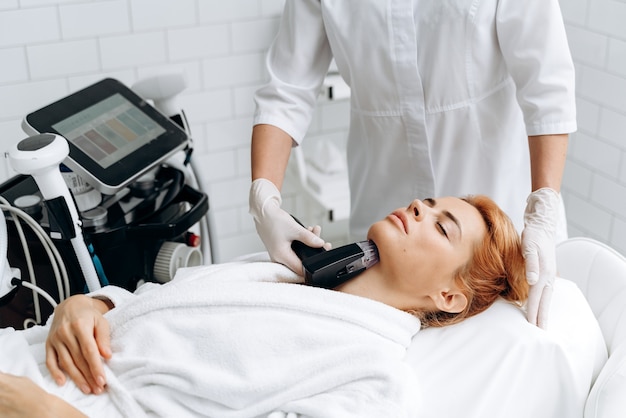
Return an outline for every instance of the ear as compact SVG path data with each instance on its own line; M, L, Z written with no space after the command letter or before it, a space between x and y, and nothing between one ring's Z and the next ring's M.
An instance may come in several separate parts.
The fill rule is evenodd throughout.
M458 289L452 289L454 290L442 291L437 295L433 298L436 306L441 311L452 313L459 313L463 311L466 307L468 303L467 297Z

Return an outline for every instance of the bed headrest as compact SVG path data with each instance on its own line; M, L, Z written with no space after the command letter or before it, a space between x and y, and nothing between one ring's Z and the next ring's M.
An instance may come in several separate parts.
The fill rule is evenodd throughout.
M557 262L561 275L577 283L587 298L592 309L599 322L610 355L591 390L585 406L584 418L622 418L626 409L626 339L626 260L623 256L604 244L588 238L573 238L557 245Z
M626 410L626 344L621 344L613 353L609 358L597 379L590 393L586 404L584 418L623 418Z
M561 243L557 247L557 263L560 276L575 282L586 297L600 325L610 356L626 339L626 258L606 245L592 239L583 237L570 239Z

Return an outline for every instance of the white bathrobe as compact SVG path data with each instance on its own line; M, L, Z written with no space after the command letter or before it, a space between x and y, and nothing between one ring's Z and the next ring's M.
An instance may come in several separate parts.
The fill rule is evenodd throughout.
M165 285L145 285L134 294L110 286L96 293L108 295L117 307L106 315L111 325L113 357L106 364L108 388L104 395L83 395L72 382L58 389L46 371L43 351L47 328L39 327L23 332L4 330L0 333L0 370L28 376L47 390L60 396L91 417L110 416L209 417L264 417L276 411L292 412L304 417L414 417L419 413L419 390L414 372L404 360L407 348L420 327L419 321L410 315L375 301L342 293L285 282L298 280L287 268L273 263L229 263L181 270L175 280Z

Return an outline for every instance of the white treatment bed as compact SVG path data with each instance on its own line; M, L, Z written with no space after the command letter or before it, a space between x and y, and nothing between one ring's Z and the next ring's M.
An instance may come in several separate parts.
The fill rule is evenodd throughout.
M574 238L560 244L557 250L557 260L561 275L576 283L582 291L599 323L609 356L602 368L592 388L587 400L584 413L584 418L611 418L626 417L626 259L620 254L605 245L587 238Z

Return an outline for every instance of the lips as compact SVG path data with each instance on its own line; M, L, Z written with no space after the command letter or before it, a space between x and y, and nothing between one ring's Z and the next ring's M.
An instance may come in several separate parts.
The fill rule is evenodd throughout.
M406 233L404 234L408 233L407 221L406 217L404 213L399 211L395 211L389 215L390 220L395 223Z

